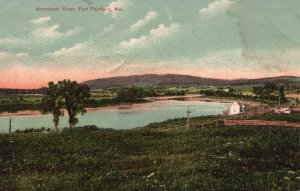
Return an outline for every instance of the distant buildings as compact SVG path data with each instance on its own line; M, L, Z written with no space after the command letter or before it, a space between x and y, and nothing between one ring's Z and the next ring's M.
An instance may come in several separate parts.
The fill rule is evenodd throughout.
M292 110L291 106L277 106L274 111L276 113L281 113L290 114Z

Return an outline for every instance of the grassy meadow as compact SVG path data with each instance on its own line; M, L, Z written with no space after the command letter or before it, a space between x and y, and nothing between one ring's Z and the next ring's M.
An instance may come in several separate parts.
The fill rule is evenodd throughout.
M131 130L122 130L100 129L94 126L63 130L61 133L17 133L9 135L0 134L0 190L151 190L283 190L300 190L300 129L269 127L221 127L195 128L187 131L184 127L187 119L175 119L159 123L154 123L144 127ZM213 117L192 118L192 121L206 120Z
M204 122L217 119L221 116L204 116L191 119L192 130L185 129L186 118L169 120L163 122L150 124L144 127L128 130L99 129L95 126L87 126L70 129L66 128L58 133L42 129L29 132L32 130L21 131L11 134L0 134L0 190L12 191L19 190L29 191L36 190L44 191L51 190L137 190L240 190L300 190L300 129L276 127L226 127L222 126L201 128L196 126ZM182 87L167 87L148 90L148 94L155 92L158 96L169 95L176 95L181 93L199 95L204 91L218 97L226 96L233 99L253 99L250 87L241 86L234 89L236 97L229 97L225 89L206 89ZM0 99L0 112L13 112L29 109L39 109L42 97L41 95L2 95ZM86 107L97 107L124 104L122 100L116 100L118 89L108 89L91 91L92 96ZM300 122L300 112L289 115L283 114L279 115L273 114L255 118L266 120L280 120L292 122ZM146 100L134 100L142 102Z

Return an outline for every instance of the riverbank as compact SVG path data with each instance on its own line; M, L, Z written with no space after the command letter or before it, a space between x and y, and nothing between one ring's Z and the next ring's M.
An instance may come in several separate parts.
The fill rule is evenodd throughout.
M239 99L229 98L224 98L210 97L198 95L187 95L183 96L171 96L153 97L149 97L144 99L151 101L168 100L172 100L191 101L201 101L210 102L227 103L231 103L235 101L238 101L245 105L251 106L254 107L261 105L261 103L257 101L251 101Z
M89 111L105 110L112 109L129 109L135 107L139 107L143 106L143 103L139 103L141 104L124 104L108 106L98 107L92 108L94 107L87 107L86 110ZM19 111L14 113L8 112L6 112L0 113L0 117L9 117L24 116L39 115L43 115L40 111L36 110L25 110L23 111ZM64 113L67 113L67 110L64 110Z
M160 101L168 100L189 101L200 101L207 102L228 103L232 103L235 99L216 98L200 96L196 95L188 95L184 96L167 96L153 97L149 97L145 98L145 101L136 103L124 103L112 104L104 105L100 107L87 107L86 110L89 111L105 110L114 109L128 109L136 107L142 107L145 103L149 102ZM24 116L37 115L41 115L40 111L36 110L21 110L23 111L11 112L4 112L0 113L0 117L7 117ZM238 101L245 105L253 107L259 106L261 103L257 102L241 100L237 100Z
M82 116L78 115L79 122L76 126L95 125L102 128L123 129L130 129L144 126L150 123L164 121L170 119L186 117L186 111L189 105L192 112L189 117L213 115L221 115L224 110L228 108L227 104L214 102L188 101L165 100L163 101L157 101L138 104L126 105L102 108L93 108ZM42 127L49 128L54 128L53 119L51 113L46 115L27 115L0 117L0 133L7 133L11 123L11 131L13 132L17 130L32 129L37 129ZM68 116L65 110L65 115L60 117L59 128L69 127Z
M0 168L1 177L0 187L6 190L296 190L300 189L299 142L300 130L288 128L250 127L212 127L195 129L188 131L183 128L186 123L186 119L176 119L158 123L153 123L145 127L129 130L98 129L94 127L76 128L72 130L67 129L60 133L36 133L0 135L0 155L1 159ZM215 116L206 116L197 120L208 120Z
M23 116L38 115L42 115L40 111L36 110L22 110L24 111L13 112L15 113L8 112L4 112L0 113L0 117L8 117Z

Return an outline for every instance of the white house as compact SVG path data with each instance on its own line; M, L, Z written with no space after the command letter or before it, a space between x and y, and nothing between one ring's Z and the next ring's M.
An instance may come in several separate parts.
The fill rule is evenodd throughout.
M227 111L227 115L234 115L239 114L244 111L244 107L240 102L234 101L234 102L230 104L228 109Z

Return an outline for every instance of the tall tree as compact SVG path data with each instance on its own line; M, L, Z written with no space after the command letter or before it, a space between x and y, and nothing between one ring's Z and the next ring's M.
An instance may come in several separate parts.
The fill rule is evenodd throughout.
M280 86L279 93L279 97L280 103L283 103L287 101L287 98L285 96L285 91L284 86Z
M86 85L81 85L74 81L66 80L62 80L64 81L59 81L57 85L59 90L61 93L63 100L65 109L67 110L69 117L69 123L71 128L75 126L75 125L79 122L75 115L81 114L82 116L86 112L85 108L87 101L90 97L91 96L90 92L90 88Z
M272 93L273 93L276 88L276 85L274 83L270 82L266 82L264 85L264 92L267 97L270 97Z
M270 99L272 94L276 89L276 85L274 83L270 82L266 82L263 87L258 86L254 86L253 89L253 93L260 98L266 99Z
M54 82L49 82L48 85L47 92L46 90L46 95L42 98L41 107L41 111L43 114L50 113L53 115L53 119L54 125L56 130L58 130L59 118L62 114L63 116L63 106L64 104L62 98L61 93L58 88L57 84L52 83Z
M234 96L235 92L235 90L230 87L229 86L228 92L228 96L230 96L230 97Z
M253 92L256 96L261 97L263 93L263 87L258 86L254 86L253 88Z

